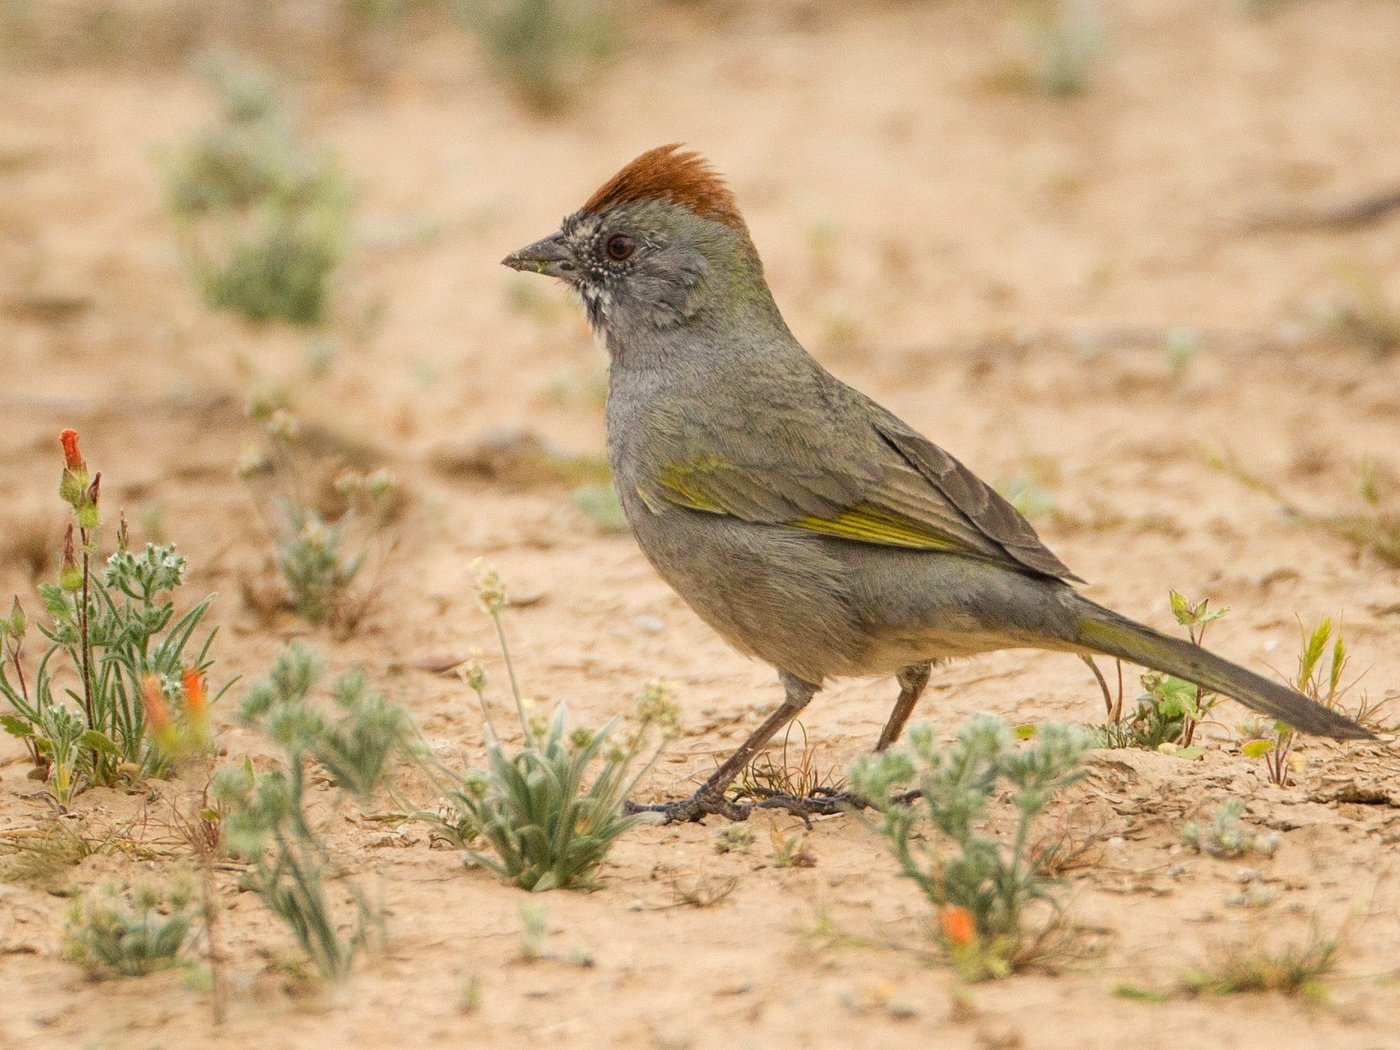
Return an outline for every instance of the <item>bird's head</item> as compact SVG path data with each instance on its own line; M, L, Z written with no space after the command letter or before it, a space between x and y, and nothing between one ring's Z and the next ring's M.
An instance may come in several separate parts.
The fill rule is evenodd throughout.
M646 151L605 182L580 209L563 220L560 230L506 257L502 264L526 272L534 272L562 279L580 294L591 323L612 352L658 331L696 322L715 313L753 308L773 309L759 260L730 188L702 157L672 144Z

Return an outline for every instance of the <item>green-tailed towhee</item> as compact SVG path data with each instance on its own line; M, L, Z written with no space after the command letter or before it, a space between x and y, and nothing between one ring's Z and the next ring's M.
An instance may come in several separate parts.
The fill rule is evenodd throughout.
M701 157L671 144L645 152L611 178L553 234L505 258L506 266L559 278L576 290L611 359L606 416L608 455L621 505L644 553L664 579L731 645L776 667L786 699L689 799L653 807L671 820L696 819L711 812L742 820L749 808L726 799L728 785L773 735L799 713L828 678L896 674L901 692L876 747L883 750L897 738L929 678L930 665L943 658L1006 648L1027 647L1120 657L1189 680L1314 735L1362 739L1371 735L1355 722L1283 685L1108 610L1077 593L1072 572L1041 543L1032 527L1009 503L952 457L880 406L829 374L789 333L766 283L761 262L729 188Z

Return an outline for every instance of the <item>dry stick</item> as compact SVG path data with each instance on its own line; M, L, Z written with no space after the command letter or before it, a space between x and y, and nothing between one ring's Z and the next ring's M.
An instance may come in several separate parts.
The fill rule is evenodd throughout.
M1349 230L1368 225L1383 218L1391 212L1400 209L1400 187L1393 187L1386 190L1324 205L1294 209L1282 208L1262 213L1246 221L1245 228L1249 232L1279 230L1309 231L1314 230Z
M34 711L33 705L27 690L27 684L22 664L19 659L22 642L16 640L12 641L7 639L6 644L16 676L20 693L27 707ZM36 769L46 768L45 763L38 750L36 742L32 736L23 738Z
M192 840L201 874L202 913L206 942L206 953L211 975L211 1004L213 1023L221 1026L226 1017L228 993L222 966L224 958L218 937L218 919L220 911L215 894L213 874L213 845L200 835L203 807L199 807L190 826Z

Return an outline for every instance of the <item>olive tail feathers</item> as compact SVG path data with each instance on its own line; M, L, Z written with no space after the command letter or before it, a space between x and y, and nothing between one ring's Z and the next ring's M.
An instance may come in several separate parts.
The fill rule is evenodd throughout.
M1346 716L1312 700L1298 692L1219 657L1194 644L1161 633L1088 602L1091 610L1080 614L1077 641L1086 648L1176 676L1239 701L1249 707L1305 733L1339 739L1374 739L1373 734Z

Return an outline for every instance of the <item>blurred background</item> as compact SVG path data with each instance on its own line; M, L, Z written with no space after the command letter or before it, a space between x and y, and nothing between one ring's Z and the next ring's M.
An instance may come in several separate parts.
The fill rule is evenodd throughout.
M554 230L602 181L643 150L677 140L704 153L732 183L789 326L832 372L878 399L1007 494L1101 602L1174 633L1168 588L1231 612L1211 628L1209 646L1272 677L1299 676L1300 627L1346 625L1347 709L1372 712L1400 692L1400 0L0 0L0 658L21 667L11 595L30 616L24 661L47 659L42 583L85 576L64 565L61 429L76 428L89 469L101 472L101 525L79 534L105 560L125 514L132 548L175 542L190 568L174 605L207 612L209 691L240 681L211 711L220 749L271 766L269 746L235 714L288 638L307 639L335 672L353 667L405 708L435 754L464 768L482 763L482 707L454 671L482 660L500 726L516 719L492 625L473 588L484 556L510 594L509 639L526 697L599 727L657 677L672 683L683 726L637 795L680 798L735 748L780 694L770 669L733 654L653 573L622 524L603 455L606 360L564 286L501 267L502 256ZM756 817L761 845L729 854L715 826L648 829L622 841L596 894L550 894L552 955L541 959L514 892L390 816L341 808L319 772L312 780L336 851L392 915L390 949L340 992L311 995L227 874L235 1009L222 1045L768 1045L1022 1045L1108 1029L1125 1045L1259 1045L1262 1022L1281 1045L1394 1045L1395 905L1385 891L1395 838L1395 753L1307 742L1292 793L1263 783L1273 733L1229 703L1198 738L1202 762L1119 749L1098 764L1071 857L1078 913L1113 944L1108 971L1065 954L1067 970L968 994L903 949L923 934L893 868L876 865L865 827L842 817L807 830ZM4 885L0 966L24 995L0 1015L0 1045L210 1045L193 983L93 984L57 957L60 898ZM1104 718L1097 684L1070 655L998 652L940 668L917 715L945 735L978 711L1018 724ZM1331 1006L1303 969L1304 1006L1206 995L1155 1007L1170 971L1208 941L1280 948L1309 925L1308 954L1347 949ZM773 761L836 777L875 740L894 696L893 682L831 682ZM1291 834L1277 861L1219 861L1182 854L1182 822L1226 794L1249 798L1251 823ZM0 733L0 839L56 816L35 744ZM152 799L103 751L116 790L83 792L74 811L172 841ZM71 858L84 880L157 862L112 831ZM703 903L694 874L733 882Z

